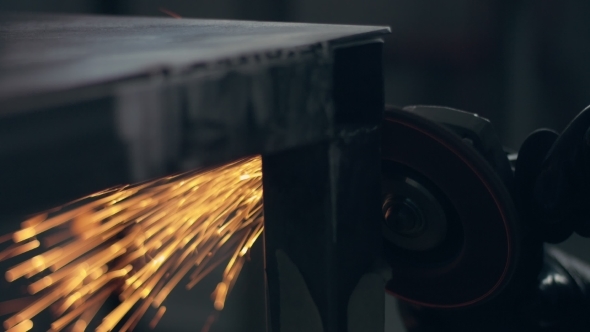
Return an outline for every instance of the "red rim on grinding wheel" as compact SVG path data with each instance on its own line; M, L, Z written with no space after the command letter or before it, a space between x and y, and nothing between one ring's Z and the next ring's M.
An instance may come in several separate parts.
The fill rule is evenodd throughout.
M395 109L386 111L382 131L383 184L384 206L384 244L386 256L393 269L393 277L387 285L387 291L397 298L415 304L429 307L450 308L463 307L483 302L493 297L501 291L512 276L519 250L517 215L510 195L503 182L481 155L458 136L444 127L408 111Z

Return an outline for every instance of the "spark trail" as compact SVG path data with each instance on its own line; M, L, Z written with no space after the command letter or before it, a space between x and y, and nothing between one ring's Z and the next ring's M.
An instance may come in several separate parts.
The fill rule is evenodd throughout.
M29 297L0 303L0 311L10 311L9 303L23 303L4 323L4 328L12 332L31 330L36 315L48 309L57 317L51 325L51 332L67 329L84 332L111 294L117 294L121 303L103 318L95 331L110 331L119 326L121 331L131 331L150 307L158 309L149 326L155 326L167 309L163 304L170 292L188 275L189 282L186 286L189 290L220 264L226 264L222 279L212 294L215 310L222 310L227 296L231 291L246 260L247 253L263 230L261 157L254 157L205 171L184 173L141 184L113 188L78 200L54 210L36 215L23 222L20 230L8 237L0 237L0 242L14 242L0 253L0 261L39 249L38 254L13 266L6 271L5 276L10 283L23 278L28 282Z

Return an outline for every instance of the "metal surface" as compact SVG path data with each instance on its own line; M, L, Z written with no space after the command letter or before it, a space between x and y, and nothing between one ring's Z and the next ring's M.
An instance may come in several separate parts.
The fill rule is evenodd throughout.
M380 127L383 102L380 59L381 55L381 43L371 43L336 52L336 68L343 62L351 65L334 84L335 111L337 122L331 139L323 143L292 149L263 158L263 178L265 194L265 242L271 325L272 331L384 331L383 306L385 281L376 275L382 251L380 205ZM306 283L304 288L283 268L289 262L295 264ZM355 87L361 84L373 93L354 96ZM320 317L321 324L310 325L316 315ZM381 289L376 292L358 290Z
M164 76L170 78L185 75L203 66L230 65L288 58L298 55L303 49L324 48L324 50L343 42L375 37L387 32L388 28L334 25L183 19L92 16L23 14L2 13L0 17L0 97L4 114L7 107L4 103L22 98L26 99L46 93L52 93L139 77ZM9 108L18 108L18 103ZM37 101L37 105L44 105Z
M354 42L369 41L387 32L388 28L324 25L155 18L22 14L2 13L0 17L0 96L0 183L5 189L0 194L0 210L9 214L29 212L29 205L49 207L84 194L123 182L135 182L182 170L226 162L246 155L271 153L329 138L335 118L332 81L349 69L346 63L334 64L334 50ZM362 86L348 99L364 102ZM346 100L343 109L356 105Z

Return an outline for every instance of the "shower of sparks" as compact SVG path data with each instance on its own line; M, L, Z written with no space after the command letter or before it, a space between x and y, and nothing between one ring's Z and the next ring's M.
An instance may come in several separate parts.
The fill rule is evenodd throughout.
M0 253L0 261L46 246L45 251L8 269L5 276L9 283L21 278L28 278L28 291L32 296L0 304L0 311L15 313L4 321L4 329L11 331L27 331L32 328L34 318L44 310L50 310L57 318L51 325L51 331L59 331L69 327L71 331L84 331L111 294L119 295L120 304L103 318L95 331L111 331L121 323L121 331L131 331L150 306L158 309L150 324L155 326L167 309L162 304L170 293L186 275L190 275L187 290L191 288L222 263L227 263L222 279L212 295L215 310L222 310L227 296L234 285L246 258L247 253L263 230L261 157L253 157L202 172L191 172L136 185L119 187L95 194L54 210L37 215L23 222L20 230L11 235L13 244ZM11 312L9 303L21 303L21 307ZM10 241L10 237L1 237L5 242Z

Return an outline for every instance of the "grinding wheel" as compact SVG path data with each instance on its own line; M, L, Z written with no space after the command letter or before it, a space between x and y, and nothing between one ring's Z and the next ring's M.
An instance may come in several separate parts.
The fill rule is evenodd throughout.
M519 256L519 231L517 215L510 193L509 182L485 156L485 151L478 151L473 144L473 140L463 137L450 127L427 118L414 111L390 108L386 110L382 130L384 244L386 257L393 270L393 276L387 285L387 291L401 300L421 306L443 308L455 308L473 305L489 300L502 291L511 278ZM467 116L459 113L459 118ZM449 113L455 110L445 109Z

